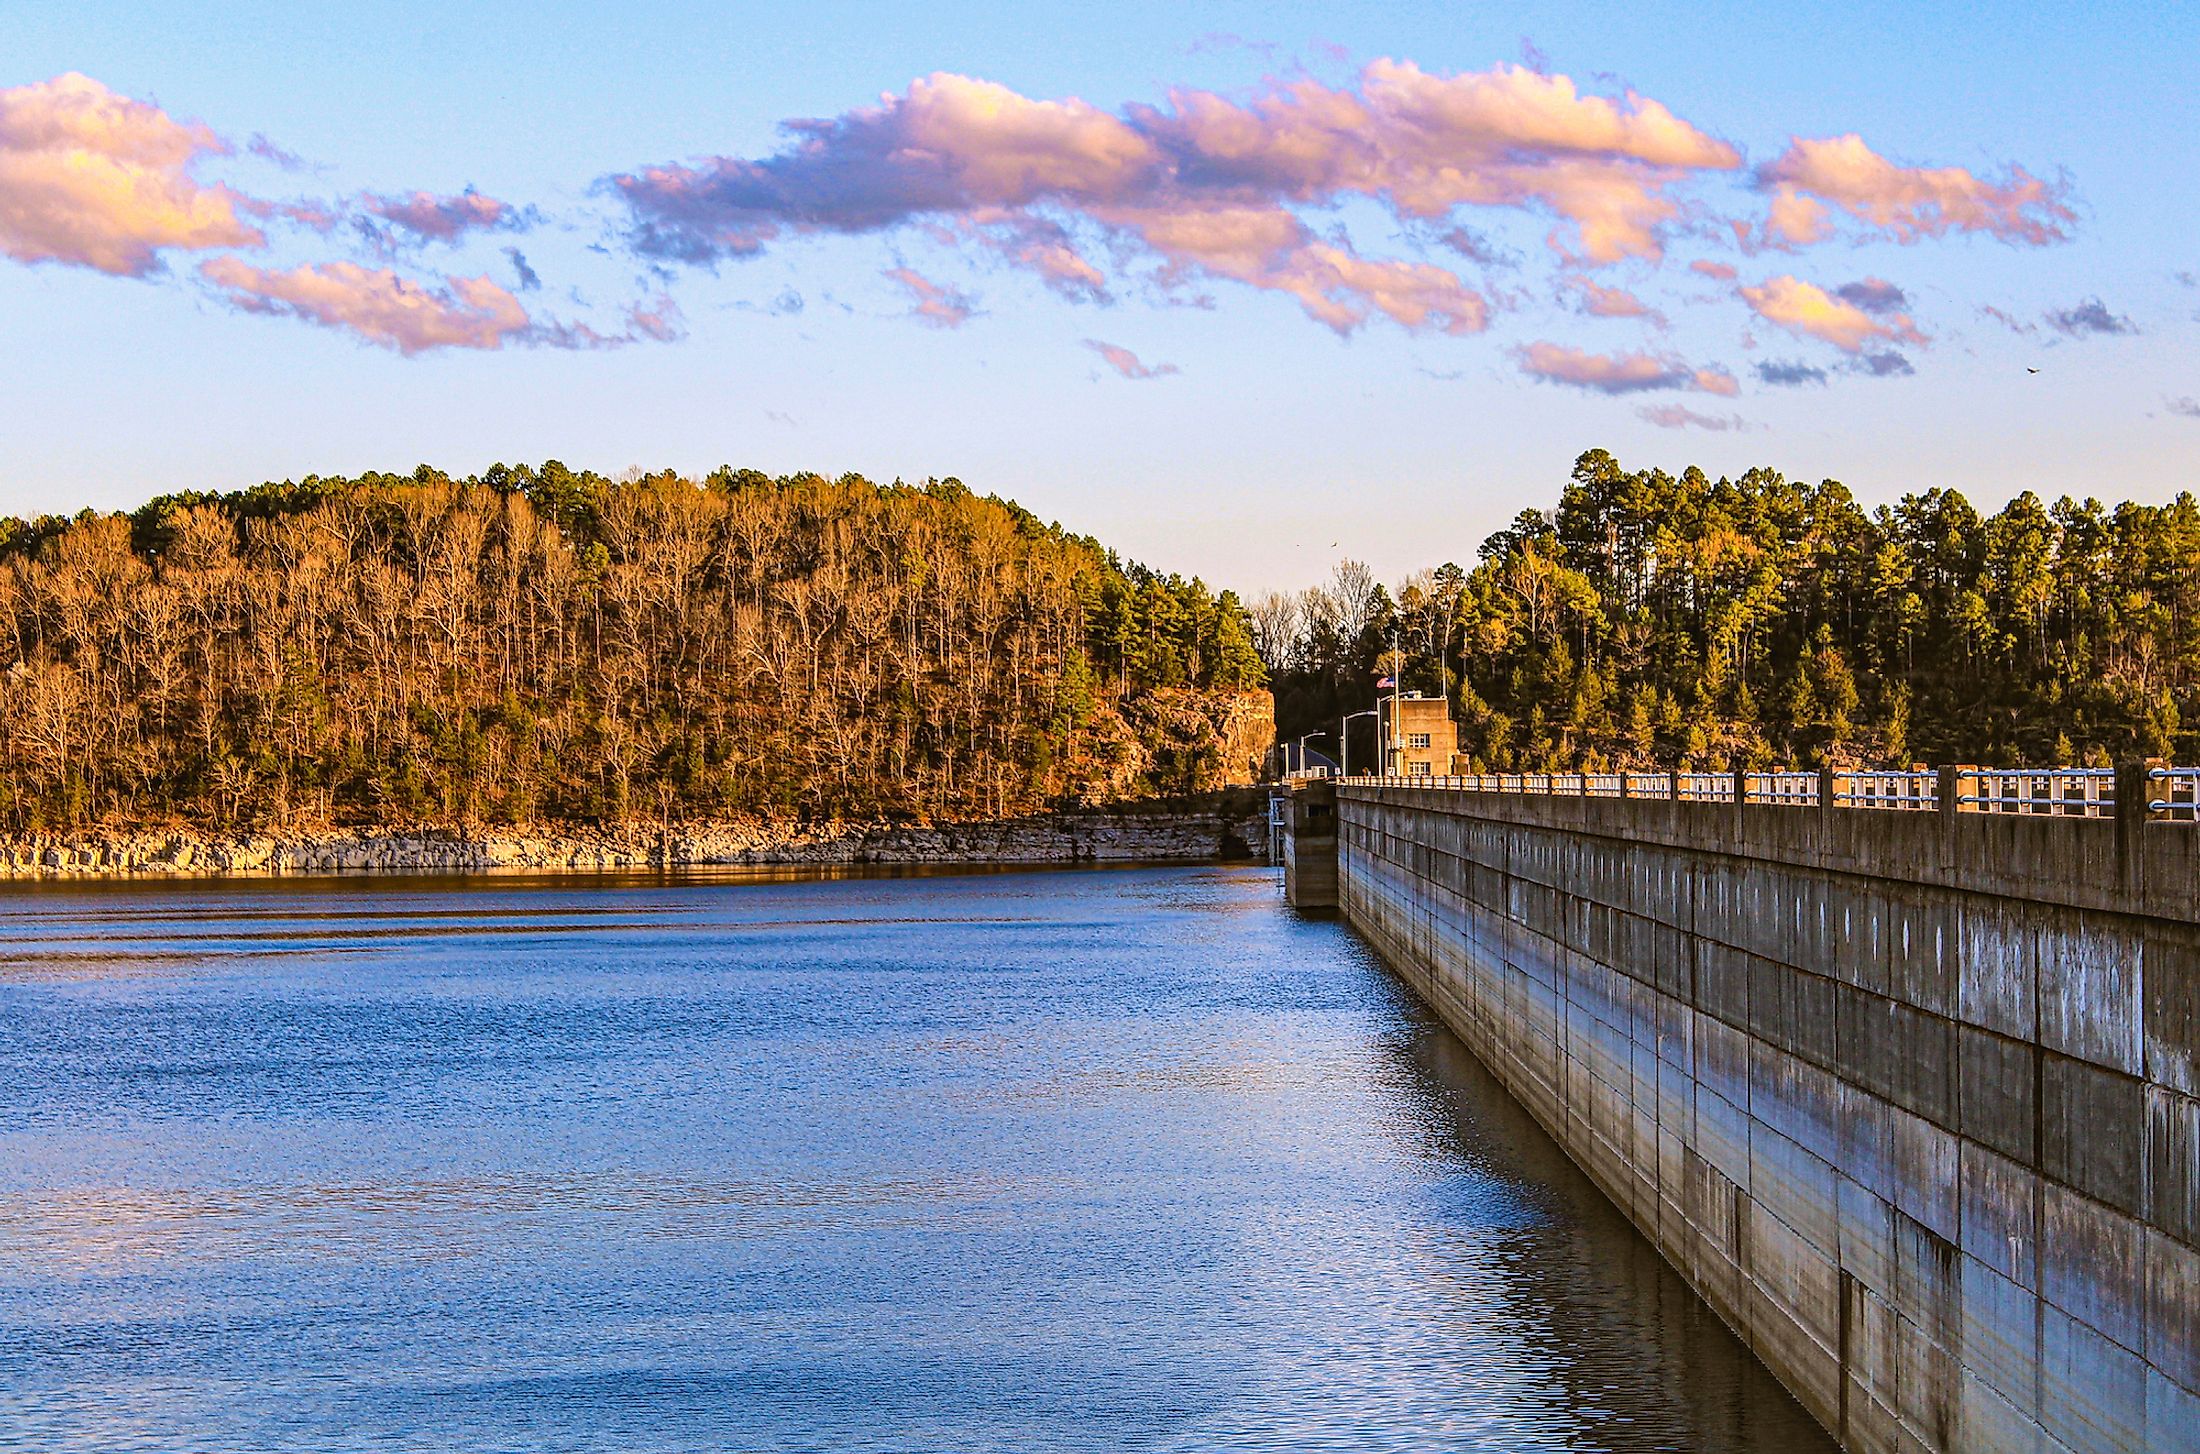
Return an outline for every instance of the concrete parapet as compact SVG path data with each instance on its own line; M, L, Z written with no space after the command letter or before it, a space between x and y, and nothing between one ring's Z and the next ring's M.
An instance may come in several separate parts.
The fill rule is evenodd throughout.
M1338 905L1844 1446L1858 1450L2200 1450L2200 828L2122 820L1348 786L1334 789Z

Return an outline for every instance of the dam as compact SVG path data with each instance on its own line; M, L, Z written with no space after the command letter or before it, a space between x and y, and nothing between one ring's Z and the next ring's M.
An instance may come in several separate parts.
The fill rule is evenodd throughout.
M1607 774L1298 780L1278 794L1286 890L1294 905L1341 914L1439 1015L1839 1443L1850 1451L2200 1450L2200 838L2193 771L2154 765L2054 772Z

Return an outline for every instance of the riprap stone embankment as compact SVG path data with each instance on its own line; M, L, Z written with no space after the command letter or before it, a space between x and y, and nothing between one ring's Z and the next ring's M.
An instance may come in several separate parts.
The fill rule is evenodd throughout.
M234 834L177 828L42 835L0 842L0 875L311 873L366 870L413 872L641 870L721 865L1057 864L1152 861L1197 861L1260 856L1265 846L1265 801L1256 791L1237 791L969 823L781 823L763 822L444 828L281 828Z

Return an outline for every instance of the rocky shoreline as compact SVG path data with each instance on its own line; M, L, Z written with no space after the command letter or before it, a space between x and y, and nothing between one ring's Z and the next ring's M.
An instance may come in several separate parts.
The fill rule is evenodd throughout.
M965 865L1199 861L1258 858L1266 851L1266 806L1259 792L1238 790L1198 799L1122 805L996 821L945 824L740 822L709 824L442 828L296 828L237 834L168 828L44 835L0 841L0 877L271 874L347 872L626 871L725 865Z

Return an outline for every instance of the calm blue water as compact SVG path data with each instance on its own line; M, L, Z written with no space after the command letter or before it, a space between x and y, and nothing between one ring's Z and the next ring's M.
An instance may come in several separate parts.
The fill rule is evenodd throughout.
M1693 1450L1808 1450L1831 1446L1521 1113L1341 926L1292 916L1264 869L1159 869L808 881L349 880L12 889L0 895L0 1447L48 1450Z

